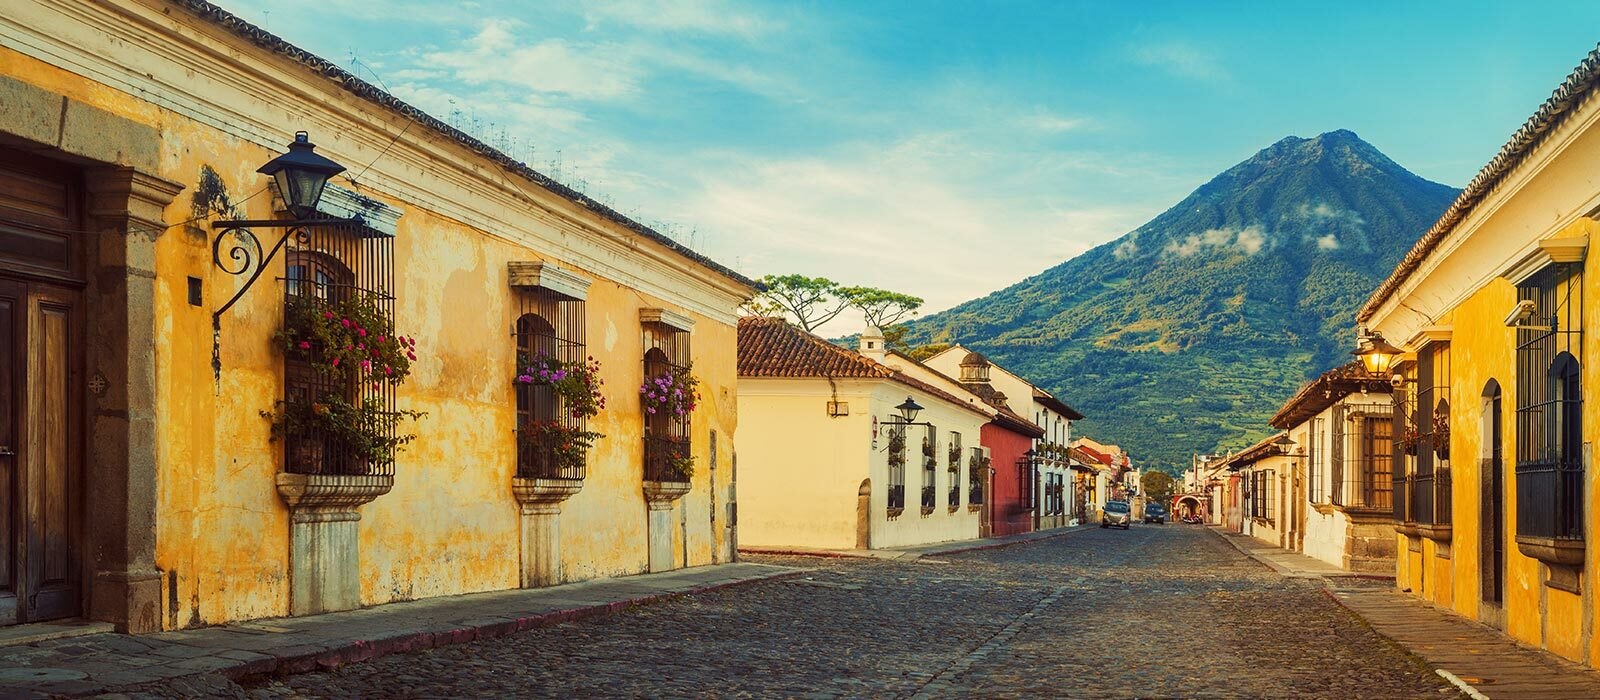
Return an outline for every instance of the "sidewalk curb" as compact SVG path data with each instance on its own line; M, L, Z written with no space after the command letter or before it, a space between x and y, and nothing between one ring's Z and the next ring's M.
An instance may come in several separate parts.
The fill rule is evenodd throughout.
M1039 536L1022 538L998 542L989 542L934 551L918 552L893 549L869 550L838 550L771 547L741 547L737 550L742 554L784 556L807 556L823 558L846 558L875 559L891 561L915 561L922 558L1002 548L1053 539L1093 528L1084 525L1052 529L1061 531Z
M636 607L750 584L788 579L808 573L809 569L797 569L764 576L697 586L679 591L666 591L610 602L463 626L454 629L414 632L388 637L356 640L338 647L315 649L296 647L260 652L268 658L244 661L235 666L210 671L236 682L245 682L335 668L347 664L366 661L395 653L419 651L480 640L494 639L529 630L613 614ZM110 687L95 692L106 692Z
M1320 579L1327 583L1342 579L1354 579L1380 581L1394 581L1396 576L1369 572L1339 572L1319 573L1294 570L1255 554L1234 541L1235 537L1223 532L1219 526L1207 525L1207 530L1213 533L1248 558L1285 577L1307 579ZM1239 535L1240 539L1249 536Z

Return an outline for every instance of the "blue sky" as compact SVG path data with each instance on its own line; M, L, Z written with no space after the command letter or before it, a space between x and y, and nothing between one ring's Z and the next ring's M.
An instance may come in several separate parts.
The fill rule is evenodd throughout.
M796 272L917 294L935 311L1013 283L1135 228L1220 171L1284 136L1349 128L1419 175L1459 187L1465 183L1600 39L1600 3L992 2L734 2L730 0L439 2L416 0L222 0L226 8L366 78L749 275ZM853 331L844 319L829 330Z

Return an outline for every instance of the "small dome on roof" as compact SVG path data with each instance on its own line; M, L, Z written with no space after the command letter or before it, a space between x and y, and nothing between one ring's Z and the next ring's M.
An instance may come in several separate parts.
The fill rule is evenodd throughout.
M975 351L969 351L959 365L963 367L987 366L991 363L982 355Z

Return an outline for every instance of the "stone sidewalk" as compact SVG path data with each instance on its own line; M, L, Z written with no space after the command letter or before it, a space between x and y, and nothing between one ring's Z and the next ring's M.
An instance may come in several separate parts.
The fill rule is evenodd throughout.
M1524 646L1494 628L1437 607L1414 596L1398 592L1391 587L1352 586L1350 579L1376 578L1371 574L1352 574L1301 554L1288 552L1246 536L1211 528L1214 532L1252 558L1286 576L1298 578L1323 578L1326 582L1329 596L1366 621L1372 629L1419 657L1474 700L1566 700L1589 700L1600 697L1600 673L1543 651Z
M999 548L1072 534L1094 528L1090 525L1079 525L1013 535L961 540L923 545L877 549L833 549L798 547L740 547L738 552L746 554L863 558L912 561L925 557Z
M747 563L735 563L576 583L541 589L499 591L406 602L315 616L262 620L216 627L135 636L103 633L0 647L0 697L83 696L203 674L219 674L234 679L303 672L334 667L398 652L412 651L508 635L520 631L600 615L651 602L752 582L801 575L806 569Z

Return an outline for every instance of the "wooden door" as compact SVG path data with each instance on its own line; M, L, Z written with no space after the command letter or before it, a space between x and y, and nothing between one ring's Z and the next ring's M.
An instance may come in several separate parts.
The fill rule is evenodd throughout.
M82 429L76 387L80 386L76 291L40 282L25 283L0 277L0 414L0 488L0 543L4 556L0 564L0 625L76 616L80 609L80 437Z

